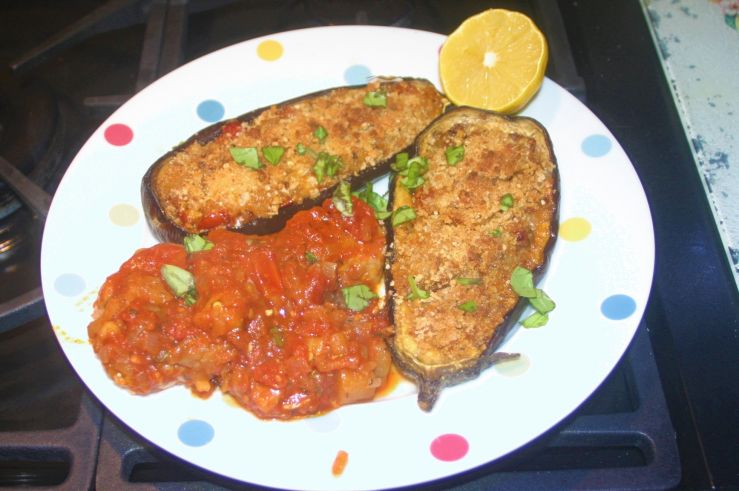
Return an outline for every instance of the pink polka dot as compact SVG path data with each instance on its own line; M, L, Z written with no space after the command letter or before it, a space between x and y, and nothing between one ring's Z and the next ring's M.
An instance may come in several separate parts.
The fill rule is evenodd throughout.
M105 129L104 136L107 142L116 146L124 146L131 142L133 138L133 132L131 128L124 124L113 124Z
M449 462L458 460L464 457L467 453L469 449L469 444L467 440L460 435L454 434L445 434L436 438L431 442L430 449L433 456L439 460Z

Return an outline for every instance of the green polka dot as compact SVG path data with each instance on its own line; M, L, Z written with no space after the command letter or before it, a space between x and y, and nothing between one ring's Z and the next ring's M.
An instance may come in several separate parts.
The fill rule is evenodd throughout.
M109 218L113 224L123 227L129 227L136 224L139 220L139 212L134 206L126 204L119 204L112 207L109 212Z
M277 60L282 57L284 49L281 43L277 41L273 40L265 40L258 45L257 49L257 53L260 58L266 61L273 61Z
M496 371L502 375L509 377L517 377L528 371L531 365L529 358L526 355L522 354L517 358L503 361L495 363L493 366Z
M588 237L591 233L592 227L589 221L581 217L574 217L561 222L559 230L559 235L565 240L572 242L581 241Z

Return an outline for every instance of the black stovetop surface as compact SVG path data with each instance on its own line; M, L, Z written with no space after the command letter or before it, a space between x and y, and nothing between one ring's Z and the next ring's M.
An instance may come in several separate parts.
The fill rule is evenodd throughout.
M61 3L35 0L6 2L0 5L0 156L7 158L52 194L65 167L88 136L126 96L176 65L224 46L272 32L332 22L394 24L448 34L467 16L492 6L520 9L532 15L553 41L560 33L552 7L564 22L561 40L570 45L572 54L552 58L548 75L580 97L614 134L631 159L641 179L652 210L656 243L655 280L645 318L628 353L600 389L565 422L514 454L470 473L426 486L431 489L711 489L729 489L739 485L739 299L708 205L638 1L481 1L392 1L379 12L357 17L356 11L383 2L322 0L280 1L101 1L78 0ZM0 321L0 485L30 484L73 489L88 487L170 489L234 488L241 485L188 466L141 440L96 403L67 364L44 316L39 306L13 318L14 329L5 331L10 321ZM168 34L185 40L184 53L165 56L158 66L140 56L147 34L142 11L163 4L171 16L187 8L191 13L187 29ZM29 220L28 248L0 266L0 307L11 296L38 287L37 247L41 222ZM116 16L93 35L77 40L37 61L24 55L102 4L121 7ZM37 161L47 162L52 171L35 171ZM21 142L28 139L44 143L29 150ZM42 119L27 117L41 111L52 111ZM48 128L63 123L62 137Z

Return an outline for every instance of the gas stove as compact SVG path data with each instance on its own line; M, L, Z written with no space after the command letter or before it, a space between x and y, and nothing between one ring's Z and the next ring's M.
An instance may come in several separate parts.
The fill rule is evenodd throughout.
M515 1L325 0L151 0L71 1L60 4L29 0L4 3L0 12L0 162L20 179L0 183L0 367L0 485L77 489L256 489L196 468L147 443L114 417L87 391L67 363L45 315L39 284L39 242L49 199L79 147L113 110L142 88L183 63L223 47L272 32L331 24L371 24L417 28L447 34L468 16L493 6L520 10L531 16L546 34L552 54L547 75L585 102L617 137L633 161L652 206L657 244L655 283L646 315L628 352L601 387L570 417L519 451L489 465L416 489L721 489L739 485L737 395L737 322L739 302L696 174L638 2Z

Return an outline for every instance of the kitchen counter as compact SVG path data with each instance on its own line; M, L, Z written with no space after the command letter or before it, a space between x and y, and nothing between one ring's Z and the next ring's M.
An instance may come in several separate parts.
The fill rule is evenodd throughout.
M644 10L666 76L699 172L736 282L739 288L739 138L736 130L739 125L739 80L736 63L739 58L739 0L642 0Z

